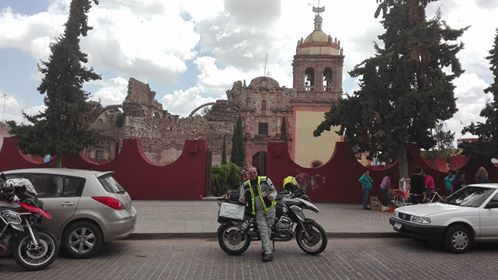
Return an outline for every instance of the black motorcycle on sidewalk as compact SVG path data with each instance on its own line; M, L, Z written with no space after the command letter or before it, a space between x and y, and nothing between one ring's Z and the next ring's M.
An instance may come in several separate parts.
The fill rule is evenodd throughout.
M290 241L295 237L298 245L303 251L311 255L319 254L327 247L327 238L326 233L322 226L310 218L306 218L303 210L308 209L318 214L319 209L304 196L307 200L303 199L304 192L300 194L291 194L281 195L277 198L276 213L276 219L271 231L271 241ZM220 225L217 231L218 242L223 251L231 255L239 255L248 249L251 241L260 240L259 231L254 217L251 216L246 206L238 204L238 192L232 192L220 200L220 207L218 219Z
M41 230L38 226L43 219L51 219L51 215L42 208L42 202L38 200L36 192L30 181L26 179L12 179L6 180L4 176L0 181L0 256L6 256L12 253L16 262L27 270L38 270L43 269L50 265L57 257L59 248L56 238L52 233Z

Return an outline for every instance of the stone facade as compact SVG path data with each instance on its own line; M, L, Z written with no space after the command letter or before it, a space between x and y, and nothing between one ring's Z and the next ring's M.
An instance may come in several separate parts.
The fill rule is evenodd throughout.
M119 144L122 138L139 138L146 154L153 161L159 164L167 164L178 158L183 149L183 144L186 139L204 138L208 140L208 147L212 153L212 164L221 163L222 143L225 135L227 159L231 150L231 140L234 126L238 116L242 117L246 158L246 164L255 165L260 169L260 173L265 174L265 160L268 141L281 139L282 122L286 122L287 134L291 158L301 165L307 167L313 167L326 162L333 152L334 142L342 140L332 133L315 139L311 133L323 119L323 114L330 110L331 105L339 100L342 94L342 74L344 55L339 41L322 32L322 19L320 14L325 8L315 8L315 29L306 38L298 41L293 63L293 88L281 87L278 82L269 77L258 77L252 80L249 85L241 81L234 82L232 88L226 92L227 100L218 100L210 105L210 109L202 117L193 114L204 107L202 106L194 110L189 117L184 118L168 113L155 98L155 94L148 85L130 77L127 97L121 106L96 109L94 126L106 135L107 143L99 146L108 160L119 151ZM95 156L90 148L88 154Z

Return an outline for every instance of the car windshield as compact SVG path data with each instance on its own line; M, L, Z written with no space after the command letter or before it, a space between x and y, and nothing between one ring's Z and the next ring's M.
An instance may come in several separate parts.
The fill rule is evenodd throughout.
M125 191L123 187L110 175L112 174L107 174L107 175L100 177L99 178L100 183L101 182L103 186L106 190L107 191L111 193L125 193Z
M480 187L474 186L469 186L471 187L466 187L458 191L451 195L446 199L446 203L454 205L466 206L471 207L478 207L496 190L493 188Z

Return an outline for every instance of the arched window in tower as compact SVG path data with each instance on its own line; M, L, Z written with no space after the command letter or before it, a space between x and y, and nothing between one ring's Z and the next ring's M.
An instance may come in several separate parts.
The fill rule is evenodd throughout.
M324 92L328 92L332 91L332 84L333 80L332 75L333 73L331 68L330 67L326 67L323 73L323 90Z
M261 103L261 109L262 111L266 111L267 105L267 104L266 100L262 100Z
M313 90L314 82L314 69L310 67L309 67L305 70L304 77L304 85L305 91L311 91Z

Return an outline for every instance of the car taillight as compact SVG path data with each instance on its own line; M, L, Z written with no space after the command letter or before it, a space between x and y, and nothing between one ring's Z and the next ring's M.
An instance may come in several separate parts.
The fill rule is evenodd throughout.
M125 209L123 204L117 199L113 197L97 196L92 196L92 200L93 199L107 206L117 210L121 210Z

